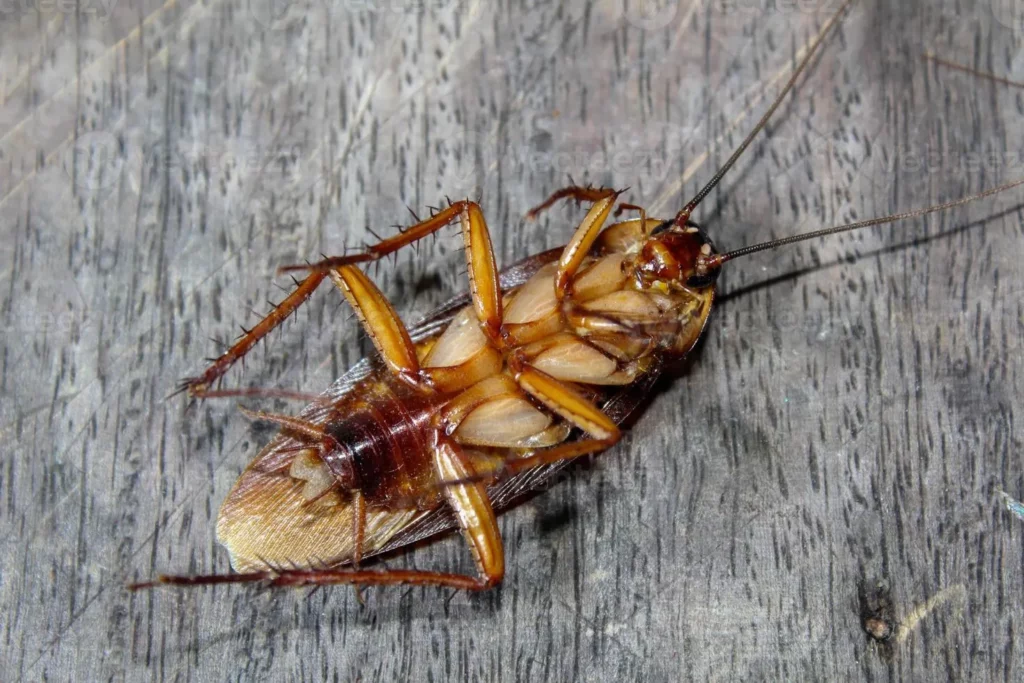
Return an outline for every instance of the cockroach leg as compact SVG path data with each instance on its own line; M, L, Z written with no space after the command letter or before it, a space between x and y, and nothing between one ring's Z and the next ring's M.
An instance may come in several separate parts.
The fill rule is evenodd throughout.
M351 496L353 523L353 545L352 564L357 570L360 566L363 554L365 540L366 518L367 511L365 498L360 491L354 490Z
M640 230L645 237L650 236L651 230L648 226L648 214L644 207L630 203L622 202L616 209L613 215L617 218L627 211L635 211L639 213L640 218L639 222Z
M253 411L239 406L240 411L252 420L267 421L278 424L284 429L295 434L300 437L304 437L312 441L319 442L332 439L325 432L322 426L307 421L296 417L262 411Z
M588 212L563 251L558 262L558 269L554 279L554 284L556 297L560 302L567 296L572 279L580 267L601 231L608 216L620 192L610 191L597 200Z
M210 389L203 391L202 398L276 398L301 401L312 403L321 403L326 399L321 395L313 394L285 389L252 387L244 387L240 388L220 389Z
M579 457L610 448L621 439L621 431L616 424L588 399L567 384L531 366L514 356L509 364L515 373L516 381L525 391L568 422L595 438L585 439L548 448L525 457L509 460L502 469L507 473L514 473L545 464Z
M447 587L468 590L482 590L491 586L478 578L466 575L414 570L367 570L323 569L275 569L265 571L236 574L216 574L189 576L181 575L160 575L155 580L129 584L128 589L133 591L148 589L163 585L174 586L194 586L245 583L264 583L272 587L299 587L343 584L356 585L397 585L402 584Z
M384 239L360 252L340 257L330 257L313 264L284 266L279 271L306 270L344 274L337 268L346 268L362 262L376 261L441 229L457 220L461 222L465 252L475 310L483 330L490 340L501 348L503 344L500 332L502 317L501 294L490 234L480 207L476 202L465 200L452 203L445 209L405 230L395 237Z
M504 576L504 554L502 540L485 484L480 482L453 485L445 488L445 494L449 504L454 510L458 524L472 552L479 574L474 580L476 589L484 589L499 584ZM434 449L434 462L439 481L465 479L475 476L477 472L467 456L455 441L439 433Z
M477 203L469 200L461 200L452 203L447 207L428 218L402 230L398 235L383 239L357 252L348 255L328 257L311 264L293 264L280 267L277 272L308 271L327 273L340 266L377 261L451 224L462 216L463 212L476 212L481 215L480 221L482 222L482 211Z
M607 449L614 445L619 437L613 439L585 439L552 447L521 457L507 459L501 469L500 474L505 475L513 474L544 465L564 460L569 460L588 455Z
M439 572L411 570L285 569L270 567L266 571L227 575L177 576L160 575L155 581L132 584L128 588L135 590L162 585L213 585L227 583L264 582L274 587L346 584L361 586L406 584L436 586L470 590L483 590L499 584L504 576L504 554L502 540L484 482L472 481L476 473L469 459L453 439L438 433L433 450L434 464L439 480L456 482L444 488L446 497L455 512L457 522L471 550L479 576Z
M365 274L354 265L342 265L331 270L331 277L342 290L362 322L367 333L390 368L401 376L423 381L414 346L405 327L386 298ZM462 211L457 214L461 222L467 263L475 312L482 329L492 344L499 348L503 347L501 293L489 231L479 206L472 202L462 202L451 205L450 209L461 205ZM443 216L444 211L433 218ZM454 214L447 220L455 220Z
M365 538L366 516L366 503L365 498L359 490L354 490L351 495L353 526L353 550L351 559L353 568L358 570L361 563ZM360 584L354 584L353 587L357 601L365 607L365 603Z
M339 266L330 272L332 279L348 300L363 325L364 329L388 367L396 374L415 383L420 383L422 379L415 348L405 326L387 299L365 273L355 266Z
M453 202L445 209L390 238L384 239L360 252L338 257L330 257L314 264L290 265L280 268L278 272L299 271L311 271L290 294L253 328L249 330L199 376L185 380L180 387L194 397L203 398L210 396L210 387L241 359L263 338L278 326L307 300L327 276L340 267L378 260L460 219L463 225L463 236L476 309L485 333L500 347L501 300L496 267L489 234L481 209L477 203L467 200Z
M626 211L635 211L639 212L641 219L641 224L645 225L647 221L647 216L646 209L641 206L624 202L619 204L614 213L614 217L618 218L620 216Z
M480 208L475 204L469 203L460 216L470 282L470 289L475 311L482 330L492 344L501 349L504 345L504 339L502 333L502 297L492 243L487 226Z
M219 357L199 376L184 380L179 390L187 390L192 397L203 398L208 396L211 386L227 372L229 368L244 357L259 341L277 327L309 298L326 277L326 272L311 272L292 292L252 329L245 332L230 348Z
M533 220L560 200L569 199L579 202L587 201L595 202L617 193L614 189L602 187L597 188L572 185L555 191L543 202L530 210L526 215L527 220Z
M621 431L614 421L606 415L591 401L569 385L531 366L520 358L513 356L510 360L510 366L520 387L552 411L593 437L593 444L582 441L571 445L582 446L594 449L586 452L591 452L612 446L621 438ZM555 457L556 460L576 456ZM551 452L557 451L560 447L551 448Z

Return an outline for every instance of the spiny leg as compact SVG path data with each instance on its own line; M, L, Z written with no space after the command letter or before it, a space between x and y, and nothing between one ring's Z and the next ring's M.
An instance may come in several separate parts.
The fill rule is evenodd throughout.
M262 320L250 330L244 330L244 334L225 352L219 357L199 376L184 380L180 390L187 390L191 396L198 398L207 397L210 393L210 387L226 373L230 367L243 358L259 341L277 327L289 316L305 303L326 277L325 272L312 272L298 284L296 288Z
M312 264L293 264L280 267L278 272L303 271L326 272L340 266L377 261L451 224L465 212L476 212L481 215L479 204L467 199L449 203L447 208L439 211L430 217L404 229L397 235L380 241L352 254L328 257Z
M601 231L608 216L620 192L608 190L604 196L596 201L588 212L561 254L558 263L558 269L554 279L555 293L558 300L562 302L568 293L572 280Z
M485 485L481 481L445 487L445 495L454 512L459 526L471 550L478 572L474 580L478 589L491 587L501 582L504 576L504 553L502 540L493 509ZM472 463L460 446L452 439L439 433L434 450L434 463L438 481L444 481L470 478L477 474Z
M243 336L218 358L199 376L185 380L181 387L195 397L232 396L236 390L217 390L214 394L210 387L258 343L304 303L335 267L378 260L435 232L461 218L463 223L463 234L472 282L481 293L481 303L477 305L478 313L483 310L488 317L480 319L489 335L501 325L500 293L488 293L488 288L497 289L497 277L490 240L479 205L470 200L456 202L428 219L419 222L393 237L383 240L357 253L326 259L315 264L285 266L278 271L312 270L284 300L251 330L244 330ZM277 395L276 390L249 390L244 395Z
M330 276L342 290L363 324L364 328L379 352L391 369L399 375L418 382L423 380L414 346L405 327L392 306L367 275L354 265L335 267ZM462 224L462 231L475 311L482 329L491 341L499 346L503 343L501 336L502 315L501 292L489 233L479 206L471 202L465 202L463 209L458 215Z
M325 431L322 426L297 417L263 411L254 411L241 407L238 409L249 418L258 421L264 421L276 423L282 428L305 440L318 443L334 440Z
M484 333L492 343L500 348L504 345L501 332L503 318L501 289L491 240L488 228L479 207L471 202L460 215L473 303L478 320Z
M317 570L281 571L272 579L271 584L276 586L323 585L350 583L361 585L392 585L397 584L430 585L471 590L483 590L499 584L504 576L504 551L499 529L484 483L473 480L477 475L470 460L455 441L438 432L434 448L434 463L436 476L441 481L459 482L444 487L444 493L455 514L458 525L469 546L478 571L478 576L418 570Z
M335 268L331 273L331 277L344 294L363 325L364 329L388 367L396 374L414 383L419 383L422 379L415 349L407 330L388 300L370 279L358 267L349 265Z
M353 545L352 564L357 570L360 566L364 550L367 512L365 498L361 491L356 490L352 492L351 498L353 515Z
M439 480L457 482L444 487L445 494L456 515L457 522L470 547L479 576L418 570L278 569L240 574L187 576L159 576L155 581L132 584L128 588L135 590L164 585L211 585L231 583L265 582L272 586L317 586L339 584L370 585L429 585L469 590L482 590L497 585L504 578L504 550L496 519L484 483L471 481L476 475L471 462L455 442L439 433L434 448L435 471Z
M617 218L627 211L637 211L640 215L640 224L646 231L647 219L647 213L645 208L641 206L624 202L619 204L613 215Z
M554 191L545 201L531 209L526 215L527 220L532 220L561 200L570 199L579 203L584 201L595 202L617 192L610 188L600 187L599 188L571 185Z
M286 389L254 387L238 387L240 388L217 389L207 389L202 392L202 398L277 398L289 400L303 401L311 403L325 400L322 395L315 394Z
M594 438L559 445L519 459L510 461L506 467L506 471L518 471L561 460L572 459L609 448L621 439L621 431L616 424L595 405L568 384L533 367L517 356L510 359L510 366L520 387L555 413Z
M392 369L418 372L419 368L411 341L387 300L364 274L351 264L379 259L452 223L457 219L461 222L465 254L475 311L484 333L494 342L500 344L500 332L502 317L501 293L491 239L481 208L474 201L458 201L428 219L409 228L397 236L384 240L361 253L342 257L332 257L307 266L286 266L283 270L311 268L315 270L330 269L332 277L356 309L374 342L386 360L397 362ZM361 300L367 307L364 312L356 302ZM390 349L381 348L388 341L394 342Z
M295 587L343 584L358 585L413 585L438 586L469 590L480 590L488 586L481 586L478 578L465 575L415 570L366 570L326 569L269 569L265 571L234 574L214 574L190 576L180 575L160 575L154 580L129 584L127 588L132 591L148 589L163 585L172 586L196 586L241 583L265 583L274 587Z

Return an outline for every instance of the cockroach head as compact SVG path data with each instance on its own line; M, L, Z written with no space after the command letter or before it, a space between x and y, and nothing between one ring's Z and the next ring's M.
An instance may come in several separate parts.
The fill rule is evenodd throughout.
M682 226L671 220L665 222L654 230L641 249L635 261L636 275L646 287L665 286L676 289L683 288L703 288L715 283L721 266L716 260L717 252L713 243L697 224L689 221Z

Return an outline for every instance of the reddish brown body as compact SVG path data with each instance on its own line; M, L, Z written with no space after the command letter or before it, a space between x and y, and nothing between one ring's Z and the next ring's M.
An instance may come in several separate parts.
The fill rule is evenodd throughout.
M405 382L387 373L377 373L337 403L323 428L332 443L322 459L336 481L348 483L351 487L361 492L368 506L382 510L415 509L431 509L442 502L441 491L437 484L431 457L431 425L445 401L441 395L419 392Z
M474 282L493 281L493 293L484 301L477 286L472 304L453 309L443 323L415 342L405 342L393 316L374 322L373 311L383 310L375 293L352 294L367 282L348 265L337 266L339 283L354 302L384 361L320 412L297 419L263 415L281 422L293 442L273 446L244 473L222 509L217 536L231 553L234 567L244 570L272 565L352 562L380 550L406 525L446 506L454 509L477 557L503 554L493 521L492 504L503 484L515 487L519 473L607 448L619 438L618 417L601 412L607 398L660 370L665 359L686 354L700 337L713 301L713 278L691 288L695 257L712 249L698 228L642 218L620 222L602 231L602 223L614 206L615 192L574 188L576 194L596 193L595 203L570 245L547 259L534 260L530 269L513 268L521 277L507 288L471 258L484 230L481 220L474 230L469 204L448 212L463 219ZM501 565L478 563L487 585L500 579ZM584 433L575 441L567 439L574 427ZM480 502L456 501L459 491Z
M482 209L472 201L458 201L397 235L354 254L287 269L309 271L286 300L186 387L195 397L232 394L209 389L260 340L302 304L323 281L330 278L350 302L380 357L339 391L330 391L298 417L261 413L256 417L280 423L283 432L243 473L220 511L217 533L241 574L159 578L162 583L199 584L268 580L277 585L333 584L426 584L478 590L498 584L504 576L504 550L494 514L528 486L534 474L610 447L621 438L620 424L666 363L689 354L703 333L714 301L716 276L724 261L784 244L947 209L1024 184L1023 179L936 207L839 226L719 254L707 237L688 218L752 140L752 132L710 182L670 221L651 220L641 207L621 203L615 213L638 210L640 217L604 227L621 194L607 188L566 187L529 213L533 216L563 198L592 204L565 248L524 263L499 278ZM454 222L461 223L470 283L470 301L412 335L358 264L382 258ZM408 541L442 529L450 518L462 530L477 566L477 576L417 570L363 570L357 567L364 556L386 550L399 533ZM848 4L848 0L828 22L754 132L763 127Z

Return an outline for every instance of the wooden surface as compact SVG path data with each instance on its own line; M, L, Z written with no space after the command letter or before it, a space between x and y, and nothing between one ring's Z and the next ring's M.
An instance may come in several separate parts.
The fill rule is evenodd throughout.
M19 2L0 5L0 184L3 456L0 462L0 675L3 680L676 680L1022 680L1024 522L1006 510L1001 492L1024 499L1022 448L1024 193L1019 191L941 216L737 261L722 277L725 296L693 364L661 393L622 445L501 520L510 568L503 587L478 597L429 589L371 589L362 608L349 589L271 592L233 588L129 594L123 584L159 571L227 571L227 557L214 541L215 514L234 479L271 433L240 416L232 400L191 409L167 395L226 339L280 297L274 267L367 239L450 195L481 197L503 264L565 241L583 213L568 206L531 225L521 215L566 177L631 188L631 199L671 214L724 157L720 147L681 189L676 181L718 139L731 149L776 82L836 3L745 0L665 3L654 13L614 0L565 4L408 0L318 2L98 0L76 4ZM859 1L788 106L697 215L722 248L945 200L1024 174L1024 91L926 63L924 50L1024 81L1024 34L1012 16L1020 2ZM232 381L319 391L369 349L335 291L324 291ZM378 280L410 321L465 285L456 238L447 236L380 269ZM862 631L858 587L888 586L895 618L907 626L903 642L880 648ZM470 568L460 539L450 538L390 561L398 567Z

